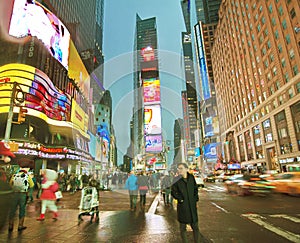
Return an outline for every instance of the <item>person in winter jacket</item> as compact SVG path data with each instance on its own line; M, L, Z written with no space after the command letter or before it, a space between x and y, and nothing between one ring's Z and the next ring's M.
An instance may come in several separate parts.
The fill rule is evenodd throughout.
M179 163L177 166L179 175L174 179L173 184L171 188L171 193L174 198L178 201L177 208L177 218L180 224L180 231L181 237L183 242L188 242L186 231L186 225L190 224L193 230L194 242L200 242L200 234L198 224L197 205L198 199L199 201L198 194L198 187L196 183L195 179L193 175L188 173L188 165L185 163Z
M42 177L43 177L41 185L42 189L42 192L40 198L42 202L41 208L41 212L40 217L36 219L42 222L45 218L45 213L47 208L53 212L53 219L57 221L58 214L58 210L56 204L56 199L55 192L57 192L59 188L59 186L57 182L56 181L58 176L56 171L48 169L44 169L46 170L42 170Z
M144 210L146 202L146 195L149 188L149 186L148 177L146 176L144 171L142 171L140 175L138 177L138 182L137 180L138 186L140 197L140 207L143 211Z
M131 211L132 211L136 210L136 206L137 200L138 190L137 177L134 173L134 171L131 171L129 176L125 183L125 188L128 189L130 198L130 207Z

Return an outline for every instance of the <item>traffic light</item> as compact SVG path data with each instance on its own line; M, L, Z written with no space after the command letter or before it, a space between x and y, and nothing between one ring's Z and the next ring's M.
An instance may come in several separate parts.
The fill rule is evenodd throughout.
M19 111L18 118L18 122L19 124L24 122L26 118L26 114L28 111L28 110L22 107L21 106Z

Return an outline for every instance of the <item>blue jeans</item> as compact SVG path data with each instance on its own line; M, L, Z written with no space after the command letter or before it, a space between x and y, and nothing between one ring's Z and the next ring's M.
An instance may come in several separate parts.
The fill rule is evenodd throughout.
M135 209L136 207L137 200L138 190L129 190L130 200L130 207L131 209Z

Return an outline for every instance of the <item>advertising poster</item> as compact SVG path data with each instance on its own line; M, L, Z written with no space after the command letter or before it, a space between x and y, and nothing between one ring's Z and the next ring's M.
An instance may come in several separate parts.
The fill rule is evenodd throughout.
M152 79L146 79L144 80L143 80L144 98L144 104L157 103L161 102L160 101L160 80Z
M11 18L9 30L10 35L18 38L22 38L28 36L34 36L41 40L48 49L52 56L58 60L66 69L68 69L69 47L70 38L70 34L66 27L62 23L56 16L44 7L39 3L34 1L20 0L16 0L14 3L13 12Z
M204 145L204 157L210 159L217 159L218 156L217 155L218 148L217 148L219 143L210 143L212 144L208 144Z
M161 152L162 150L162 136L160 135L148 135L150 136L146 136L146 143L145 148L146 152Z
M144 111L144 118L145 134L160 134L161 132L161 110L160 105L153 105L151 106L145 106Z

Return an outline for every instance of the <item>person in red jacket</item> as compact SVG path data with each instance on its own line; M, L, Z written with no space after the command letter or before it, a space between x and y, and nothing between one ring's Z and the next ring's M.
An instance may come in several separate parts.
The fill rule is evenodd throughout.
M42 202L41 208L41 212L40 217L36 219L42 222L45 218L45 213L47 208L53 212L53 219L57 221L58 214L58 210L56 204L56 199L55 192L58 191L59 187L58 183L56 181L58 176L56 171L48 169L44 169L46 170L42 170L42 174L43 178L41 186L42 188L42 192L40 198Z

